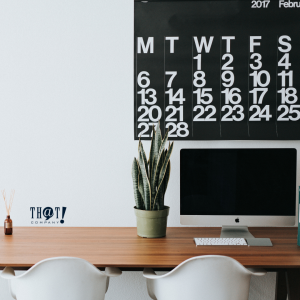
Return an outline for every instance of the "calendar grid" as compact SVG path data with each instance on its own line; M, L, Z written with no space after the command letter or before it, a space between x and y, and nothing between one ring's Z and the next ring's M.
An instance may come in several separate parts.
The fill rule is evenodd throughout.
M165 111L166 107L165 102L165 93L166 95L165 88L165 77L166 73L165 68L165 35L164 37L164 120L166 119L165 116ZM166 128L166 124L164 124L164 128L163 132L165 135Z
M138 125L137 110L138 103L137 84L137 80L135 80L136 95L135 108L136 124L135 128L135 132L136 136L138 135L137 131ZM136 78L137 76L137 62L138 64L137 56L138 50L137 52L138 42L138 38L136 38Z
M277 89L278 73L278 34L277 37L277 52L276 67L276 78L275 76L276 80L275 78L276 84L276 91L275 89L276 95L276 118L275 122L276 126L276 136L278 137L277 119L277 96L278 92L277 94Z
M192 39L192 138L193 136L193 118L194 120L193 111L193 36Z
M220 137L222 137L221 118L221 112L222 104L221 89L222 91L221 82L221 74L222 64L221 60L222 54L222 39L220 36L220 111L219 109L220 113L220 122L219 120L220 128Z
M250 82L250 69L249 71L250 65L250 36L248 36L248 78L247 76L248 82L248 91L247 95L248 99L248 115L247 122L248 136L250 137L249 119L249 104L250 106L249 101L250 101L249 98L249 94L250 86L249 88Z
M229 1L219 1L213 3L209 1L176 1L171 5L164 0L146 5L135 1L134 30L134 75L134 139L151 140L152 125L160 121L163 135L169 129L169 140L300 140L300 101L298 97L300 86L299 76L300 54L299 32L300 20L297 8L289 7L288 11L281 2L278 7L274 2L261 1L261 6L255 6L251 0L229 2L235 14L234 19L228 10ZM213 17L220 13L224 16L220 20ZM287 22L278 23L278 18ZM233 9L238 4L238 9Z

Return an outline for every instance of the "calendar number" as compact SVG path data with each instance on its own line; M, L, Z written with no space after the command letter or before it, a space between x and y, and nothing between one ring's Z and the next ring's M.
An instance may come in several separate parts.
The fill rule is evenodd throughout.
M261 119L266 119L266 121L269 121L272 116L270 113L270 109L269 105L267 105L263 108L261 110L261 107L257 105L252 105L249 109L249 111L255 111L253 115L250 117L249 121L261 121Z
M143 89L137 93L141 95L141 104L143 105L147 104L148 105L152 105L156 103L157 101L156 92L157 91L152 88L148 88L150 89ZM149 98L146 98L146 95L152 99L151 101Z
M221 121L242 121L244 118L244 112L243 114L244 109L243 106L239 105L232 106L228 105L224 105L222 108L222 112L223 111L229 110L228 111L222 118ZM236 116L232 113L235 111L238 116Z
M252 4L251 8L267 8L270 2L271 1L265 0L254 0L251 2Z
M149 73L145 71L141 71L143 72L140 72L137 79L138 85L142 88L147 88L150 84L150 79L146 76L149 76Z
M278 111L282 111L283 110L282 114L278 117L278 121L287 121L291 120L292 121L298 121L300 118L300 110L299 112L300 105L291 105L290 108L286 105L281 105L278 107ZM284 117L288 115L289 114L291 114L287 117ZM294 113L297 116L293 116Z
M205 106L205 109L203 106L199 105L196 105L193 110L196 112L197 110L201 110L200 111L194 118L193 121L216 121L216 118L212 118L212 116L214 116L216 112L216 108L212 105ZM211 112L204 118L199 118L204 114L205 110L206 112L210 111L211 109Z
M166 128L169 128L169 137L185 137L189 135L189 132L187 123L183 122L181 122L177 124L173 123L168 123L166 126Z

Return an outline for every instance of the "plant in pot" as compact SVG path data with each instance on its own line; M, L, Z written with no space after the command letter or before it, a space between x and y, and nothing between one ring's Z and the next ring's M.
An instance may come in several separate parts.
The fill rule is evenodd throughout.
M134 208L137 220L137 234L142 237L154 238L166 236L167 219L169 212L169 207L164 205L165 194L168 184L171 169L170 158L173 148L173 142L166 148L168 137L168 130L163 139L162 137L159 122L155 130L153 126L152 137L148 161L141 141L139 141L138 150L138 158L134 158L132 166L132 174L134 194L136 206Z

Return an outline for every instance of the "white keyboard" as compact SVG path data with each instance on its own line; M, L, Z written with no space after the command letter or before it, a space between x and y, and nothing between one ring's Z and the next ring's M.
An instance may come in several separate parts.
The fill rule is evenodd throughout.
M247 243L245 239L243 238L194 238L196 245L196 246L211 245L247 245Z

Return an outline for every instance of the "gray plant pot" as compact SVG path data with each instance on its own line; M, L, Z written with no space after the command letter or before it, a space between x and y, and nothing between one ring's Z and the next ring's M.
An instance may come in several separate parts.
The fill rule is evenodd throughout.
M137 208L135 206L134 209L137 221L137 234L142 237L151 238L157 238L166 236L167 220L167 218L169 214L169 207L165 206L163 210L151 211L135 209Z

